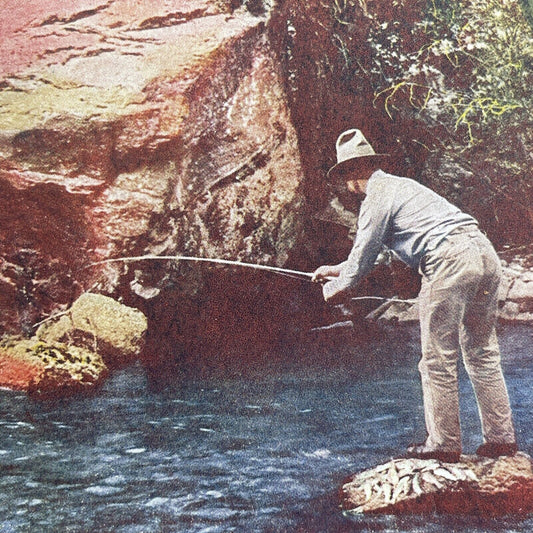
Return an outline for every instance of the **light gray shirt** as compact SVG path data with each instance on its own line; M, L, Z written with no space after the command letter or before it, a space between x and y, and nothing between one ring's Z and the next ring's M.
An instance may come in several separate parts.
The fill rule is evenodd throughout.
M352 249L347 260L342 265L339 277L328 282L323 286L324 296L328 299L353 287L372 269L379 254L384 246L394 251L400 259L416 270L424 255L438 246L450 232L461 226L477 226L478 222L471 216L463 212L433 191L412 179L395 176L379 170L372 174L367 184L366 197L362 203L358 223L358 228Z

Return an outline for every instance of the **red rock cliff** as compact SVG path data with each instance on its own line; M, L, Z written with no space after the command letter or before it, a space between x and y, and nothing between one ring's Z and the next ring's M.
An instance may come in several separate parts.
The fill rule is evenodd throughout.
M261 307L259 279L213 277L208 269L169 263L108 264L104 267L85 268L94 261L118 256L178 253L286 265L301 229L297 211L302 204L298 191L302 178L296 135L291 124L281 76L265 30L265 18L241 9L235 12L207 0L161 2L121 0L80 0L69 2L36 0L30 9L14 0L5 0L1 24L0 67L0 324L5 332L31 331L34 323L54 310L65 308L84 290L91 289L126 299L139 307L146 307L163 345L193 340L203 345L227 327L218 324L206 299L223 301L230 291L258 313ZM237 325L247 312L238 303L224 305L225 318ZM203 317L210 324L208 330L199 321Z

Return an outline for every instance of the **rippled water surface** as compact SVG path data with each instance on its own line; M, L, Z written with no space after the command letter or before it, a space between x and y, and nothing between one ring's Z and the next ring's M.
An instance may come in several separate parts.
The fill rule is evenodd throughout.
M533 531L533 518L475 519L471 518L415 517L348 518L339 513L336 493L345 476L401 453L409 442L422 435L423 417L416 364L419 351L416 335L356 347L351 357L330 357L319 366L320 354L310 354L309 364L303 359L281 369L272 364L261 374L203 379L191 372L186 379L174 379L172 386L149 382L140 366L118 372L96 396L46 404L32 403L22 394L0 390L0 532L296 532L403 531L436 532ZM532 406L533 356L531 352L533 329L527 326L505 327L500 336L521 449L533 453ZM462 375L464 448L471 453L479 443L479 428L472 390Z

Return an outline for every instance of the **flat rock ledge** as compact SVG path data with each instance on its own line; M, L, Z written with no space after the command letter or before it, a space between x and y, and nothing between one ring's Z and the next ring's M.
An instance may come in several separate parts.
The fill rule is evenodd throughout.
M357 474L343 485L341 491L341 508L348 515L367 514L423 514L434 513L459 515L498 516L509 514L525 514L533 511L533 474L531 457L519 451L515 456L492 459L466 455L462 456L460 462L452 464L433 460L397 459Z
M102 295L85 293L69 309L43 324L31 339L7 337L0 340L0 387L26 391L33 397L39 399L52 399L89 391L100 385L109 373L109 369L118 367L135 361L141 351L147 326L147 320L143 313Z

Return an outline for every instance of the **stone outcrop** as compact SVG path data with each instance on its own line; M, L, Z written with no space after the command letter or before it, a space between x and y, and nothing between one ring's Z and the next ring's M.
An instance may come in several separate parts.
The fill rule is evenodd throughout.
M135 361L143 348L147 325L146 317L139 311L123 305L106 296L85 293L67 311L41 325L36 335L29 339L6 337L0 343L0 386L26 391L38 398L58 397L90 390L102 383L110 369Z
M435 460L397 459L358 474L344 484L341 491L342 509L348 513L403 514L443 513L456 514L468 514L486 517L508 514L523 514L533 512L533 474L531 457L519 451L514 457L501 457L496 459L482 458L475 456L462 456L461 462L452 464L439 462Z
M167 262L88 266L108 257L149 254L170 255L175 253L240 260L282 266L290 261L303 223L298 214L303 202L298 190L303 178L295 130L291 122L281 73L268 41L265 10L232 9L239 4L203 0L166 2L114 0L81 0L71 3L37 0L30 10L11 0L3 8L0 85L0 323L6 332L31 334L35 323L54 312L65 308L83 291L96 290L148 310L155 336L166 337L173 348L202 334L202 303L217 290L212 284L206 292L208 270ZM250 292L249 282L242 276L233 291ZM216 324L211 324L210 338L216 343ZM221 299L229 287L220 287Z
M100 355L88 349L62 343L45 343L35 338L27 339L17 339L11 338L0 342L0 386L27 391L30 395L40 398L53 398L62 397L92 389L103 381L108 373L108 369Z
M503 265L504 280L502 284L501 295L502 306L500 312L500 316L503 320L515 322L533 322L533 253L531 254L517 255L509 257L504 254Z
M503 275L499 293L499 318L502 322L523 323L533 323L533 258L532 254L512 255L502 252L501 257ZM371 314L372 319L387 322L412 323L418 322L418 305L415 297L407 301L388 302L382 309L378 309Z

